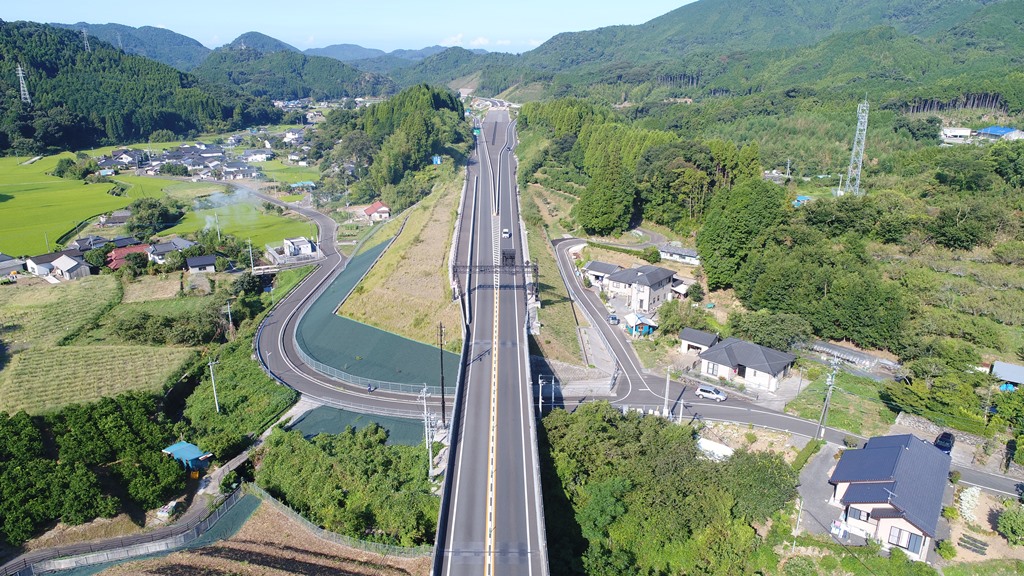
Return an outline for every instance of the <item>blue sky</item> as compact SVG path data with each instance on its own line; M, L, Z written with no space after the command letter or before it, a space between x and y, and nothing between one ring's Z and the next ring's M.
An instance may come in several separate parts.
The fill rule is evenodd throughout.
M291 2L259 0L224 2L217 0L178 0L167 3L65 0L36 0L25 2L5 2L0 18L6 21L117 23L132 26L160 26L191 37L212 48L229 42L244 32L258 31L302 49L347 43L391 51L400 48L415 49L437 44L495 51L522 52L531 49L559 32L585 30L611 25L643 23L693 0L643 0L632 4L607 0L517 0L510 2L430 2L407 0L375 0L355 2L348 0L306 0Z

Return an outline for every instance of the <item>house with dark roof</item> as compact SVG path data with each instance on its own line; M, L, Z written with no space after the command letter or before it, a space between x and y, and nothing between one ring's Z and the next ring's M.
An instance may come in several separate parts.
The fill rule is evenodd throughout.
M679 337L681 342L680 347L680 351L684 353L694 351L698 352L703 352L716 344L720 339L717 334L713 334L687 327L680 332Z
M121 226L126 224L131 215L131 210L117 210L108 215L101 215L99 221L99 225L103 227L108 227Z
M159 264L163 264L167 255L172 252L180 252L195 245L195 243L186 239L176 237L167 241L150 245L146 251L150 260Z
M0 276L5 276L25 270L25 260L15 258L11 256L0 253Z
M130 246L135 246L141 244L141 241L134 237L130 236L118 236L109 241L114 245L115 248L122 248Z
M67 250L29 257L26 261L26 268L29 273L39 276L49 276L54 270L53 262L60 258L61 256L66 255L77 258L82 256L82 251L75 249L67 249Z
M67 254L63 254L52 262L52 268L51 275L62 278L66 280L73 280L89 276L91 272L90 266L85 261L78 257L71 256Z
M797 358L793 355L736 338L730 337L716 343L698 355L701 361L701 371L704 375L744 384L747 388L755 388L775 392L780 378L787 376L791 367Z
M84 252L89 250L102 248L107 243L111 240L98 236L90 235L85 237L79 238L68 244L68 248L76 249Z
M204 255L204 256L192 257L186 259L186 263L189 273L191 274L207 272L215 272L216 255Z
M835 488L830 502L844 508L841 522L851 533L880 541L884 549L899 547L913 560L925 560L936 535L952 458L927 441L908 435L872 437L860 450L845 450L828 482Z
M658 247L660 257L665 260L670 260L679 262L693 266L699 266L701 262L698 254L696 250L691 248L681 247L670 244L665 244Z
M605 280L609 275L619 271L621 267L614 264L597 261L589 261L582 268L583 273L590 281L592 285L597 287L599 291L604 290L605 284Z
M657 309L662 302L671 300L673 292L671 290L675 273L671 270L651 265L647 265L636 268L620 270L607 276L605 283L605 289L610 298L620 297L626 300L626 305L631 311L639 313L651 313Z

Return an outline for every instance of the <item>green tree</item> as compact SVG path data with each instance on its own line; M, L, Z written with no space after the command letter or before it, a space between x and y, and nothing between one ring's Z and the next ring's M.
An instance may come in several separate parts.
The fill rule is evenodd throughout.
M729 324L730 330L733 335L767 347L779 350L788 351L809 341L813 335L813 328L810 323L799 315L787 313L774 313L764 309L751 313L734 313L729 316Z
M611 235L620 233L628 228L633 210L635 192L623 169L620 155L617 150L609 150L595 171L588 185L573 208L572 213L578 224L588 233L602 235Z
M1020 505L1011 505L1010 507L1001 512L997 520L997 531L1006 538L1011 545L1017 545L1024 544L1024 508Z

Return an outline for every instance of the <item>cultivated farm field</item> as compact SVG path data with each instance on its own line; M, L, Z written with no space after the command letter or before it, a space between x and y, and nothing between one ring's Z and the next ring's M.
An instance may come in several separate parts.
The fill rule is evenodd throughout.
M3 378L0 382L0 407L9 412L24 410L32 414L49 412L70 404L90 402L132 390L159 391L166 380L175 373L192 352L190 348L131 346L67 346L48 348L36 348L17 354L3 371Z
M319 179L320 175L319 168L315 165L304 167L293 165L287 165L279 160L270 160L266 162L252 163L256 166L260 166L268 178L278 182L290 184L305 181L315 181Z
M59 346L62 340L90 327L106 309L120 301L121 291L116 276L102 275L56 285L35 281L22 281L17 284L0 287L0 335L6 358L0 369L0 410L11 412L23 409L31 413L49 412L68 404L84 402L130 390L158 390L170 376L176 372L193 351L188 348L136 346L115 341L113 345L81 345ZM115 314L122 306L146 306L146 304L119 304L106 314Z

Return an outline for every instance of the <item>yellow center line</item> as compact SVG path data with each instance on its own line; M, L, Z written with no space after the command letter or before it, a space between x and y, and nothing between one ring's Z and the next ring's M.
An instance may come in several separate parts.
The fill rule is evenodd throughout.
M497 275L495 275L494 298L494 313L492 333L492 368L490 406L489 431L488 480L486 510L485 561L485 576L493 576L495 560L494 532L495 526L494 518L495 498L496 452L497 439L496 435L497 421L497 394L498 374L499 328L498 290L500 283Z

